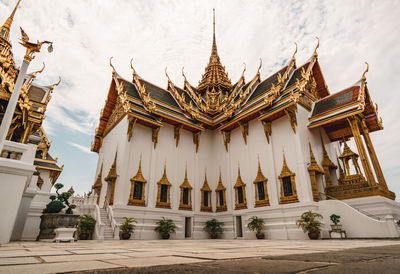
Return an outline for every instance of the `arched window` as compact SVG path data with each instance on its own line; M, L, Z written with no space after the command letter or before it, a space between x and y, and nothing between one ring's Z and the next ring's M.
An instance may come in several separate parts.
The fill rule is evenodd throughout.
M247 207L246 194L245 189L245 185L241 178L240 172L240 168L238 166L238 175L236 183L234 186L235 190L235 210L244 209L248 208Z
M164 166L164 171L163 175L161 179L157 184L158 184L158 190L156 206L158 208L171 208L170 201L170 191L171 183L168 181L166 173L166 163Z
M192 210L192 205L191 192L192 188L188 180L187 175L187 168L185 171L185 177L183 182L180 187L181 192L179 209L184 210Z
M267 206L270 205L269 202L267 186L267 178L265 178L261 170L260 163L258 160L258 172L256 178L253 183L254 183L255 189L255 207Z
M280 186L281 191L280 204L294 203L299 201L298 200L296 189L295 178L295 173L292 173L289 169L286 162L285 155L283 155L283 164L281 173L279 177L278 177L280 181L281 187Z
M136 174L133 178L130 179L131 183L131 187L128 205L143 206L145 206L145 185L147 182L144 178L141 169L141 158L140 160L138 170Z
M206 212L212 212L211 199L211 190L208 184L206 173L203 185L201 189L201 211Z
M221 175L221 170L220 172L218 185L215 191L216 191L217 196L216 201L216 212L227 211L226 198L226 189L223 185Z

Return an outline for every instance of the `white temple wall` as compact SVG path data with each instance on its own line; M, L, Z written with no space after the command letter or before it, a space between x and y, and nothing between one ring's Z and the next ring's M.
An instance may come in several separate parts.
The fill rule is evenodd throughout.
M283 162L283 151L285 154L285 156L288 167L292 172L296 173L295 181L296 183L297 192L300 202L303 198L303 192L299 183L297 182L299 181L297 168L296 149L294 134L289 121L287 117L285 116L272 122L271 131L272 129L271 138L270 136L273 154L273 159L275 170L276 177L272 179L278 190L278 202L280 199L280 183L279 176L282 170Z
M206 131L201 133L199 147L198 152L194 154L196 171L194 171L196 179L196 186L192 185L193 189L192 192L193 196L193 201L192 206L195 212L199 214L201 207L201 189L203 185L205 177L205 171L207 174L207 180L210 187L212 191L211 196L211 205L214 211L215 209L215 193L216 181L215 183L216 178L214 168L215 163L215 159L210 159L209 154L212 150L214 146L214 133ZM193 146L195 150L195 146L192 141ZM221 155L216 155L217 158Z
M212 144L209 151L205 152L209 155L204 155L204 161L208 163L207 168L207 175L209 179L208 181L211 189L212 189L212 202L213 210L216 211L217 196L215 191L218 185L219 179L220 169L222 182L226 190L226 203L228 212L232 211L234 207L234 193L233 189L232 180L236 181L236 177L233 178L231 175L232 170L231 166L232 156L232 151L236 148L232 141L234 137L231 132L231 141L228 145L228 153L226 150L224 142L223 136L220 131L216 130L210 133L212 140ZM237 160L236 162L236 176L237 174ZM210 157L210 154L214 156Z
M103 185L101 191L99 203L100 207L102 207L104 203L108 185L104 179L107 175L114 161L117 149L118 149L117 166L117 174L122 174L121 171L123 170L124 166L122 159L124 155L126 141L127 127L128 125L127 120L127 116L125 116L104 138L99 154L99 159L103 159L103 168L102 181ZM120 180L120 178L117 178L116 185L116 189ZM114 201L118 201L118 198L114 196ZM115 195L120 192L116 190Z
M240 128L232 130L227 152L220 132L216 130L201 132L199 149L196 154L192 133L182 128L178 148L174 136L174 127L167 124L160 128L156 149L152 141L152 129L136 123L130 143L127 136L128 120L125 116L104 139L99 155L98 173L103 160L103 185L100 203L102 208L107 190L107 184L104 180L108 173L114 160L116 150L118 147L117 168L118 177L115 189L113 211L116 222L121 223L124 217L134 217L138 222L133 239L156 239L160 237L154 230L157 221L164 217L173 219L178 228L176 234L171 235L172 239L185 239L185 217L191 217L191 239L209 238L204 229L204 223L213 218L224 223L223 238L237 238L236 216L241 216L243 237L249 239L255 238L255 234L247 229L248 219L252 216L258 216L266 221L265 233L267 238L280 239L304 239L308 238L294 223L302 213L310 209L318 211L320 204L313 202L311 183L307 168L310 163L309 141L317 162L320 166L323 159L323 151L321 143L321 134L328 155L335 164L340 151L337 142L331 143L323 130L308 130L307 125L309 112L299 105L297 113L297 125L295 134L287 117L282 117L272 122L272 134L268 144L261 121L250 120L246 146ZM299 203L280 205L280 184L279 177L283 163L283 150L290 170L296 174L295 179ZM137 174L140 156L142 160L142 173L147 182L145 189L146 207L128 206L131 184L130 179ZM253 182L257 174L259 158L263 175L268 179L267 184L270 206L255 208L255 194ZM165 162L166 164L167 178L172 185L170 195L171 209L155 208L158 189L157 182L162 178ZM179 210L180 194L180 186L183 182L186 168L189 182L192 187L192 211ZM238 174L238 164L240 168L241 177L246 186L247 209L235 210L235 194L234 187ZM207 181L212 190L211 201L213 213L200 212L201 188L203 184L205 169L207 173ZM219 178L219 170L221 170L222 181L226 189L226 197L227 211L216 213L216 189ZM325 180L321 175L317 180L319 191L323 191L322 185Z
M118 190L122 192L122 196L121 200L115 200L114 204L122 204L126 205L128 203L129 199L131 184L130 179L134 177L138 171L140 158L142 162L141 167L143 175L147 182L145 186L145 194L146 198L147 198L149 194L150 174L150 168L152 152L151 129L140 124L136 124L130 141L127 146L125 153L127 157L123 158L127 160L123 164L124 179L119 181ZM123 138L129 139L128 138L127 134ZM148 199L146 199L147 204Z

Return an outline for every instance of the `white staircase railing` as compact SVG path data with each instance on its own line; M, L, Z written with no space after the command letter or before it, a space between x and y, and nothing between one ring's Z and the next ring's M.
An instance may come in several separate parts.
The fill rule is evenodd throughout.
M340 201L348 205L354 209L367 216L373 219L378 220L378 221L382 219L382 218L378 216L365 211L358 208L350 204L349 204L342 200L340 200L334 197L321 192L319 192L320 195L324 195L326 198Z
M120 228L119 227L120 225L116 223L113 212L113 209L111 205L107 205L105 208L107 213L108 218L110 222L112 230L113 230L113 235L115 240L118 240L119 238L119 232Z

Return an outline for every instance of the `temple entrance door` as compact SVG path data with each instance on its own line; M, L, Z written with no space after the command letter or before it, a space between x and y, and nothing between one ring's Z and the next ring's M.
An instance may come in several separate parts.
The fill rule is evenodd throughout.
M185 238L191 238L191 232L192 228L191 230L192 225L191 221L191 217L185 217Z
M234 217L236 218L236 238L240 238L243 237L242 222L242 218L243 217L239 216Z
M103 208L106 208L109 204L111 196L112 187L112 183L109 181L107 185L107 190L104 202L104 204Z

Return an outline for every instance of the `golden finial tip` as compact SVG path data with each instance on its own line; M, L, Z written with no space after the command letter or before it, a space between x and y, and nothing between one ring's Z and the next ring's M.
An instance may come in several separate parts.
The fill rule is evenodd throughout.
M257 74L258 73L259 73L262 66L262 58L260 58L260 64L258 70Z
M315 56L319 55L317 53L317 49L318 49L320 44L320 40L319 37L316 37L317 41L317 44L314 51L314 56Z
M61 79L62 80L60 76L59 75L59 79L58 82L54 85L57 86L61 83Z
M115 68L112 63L112 61L113 57L110 57L109 62L109 63L113 70L113 74L114 73L116 72Z
M367 65L366 69L363 74L362 77L363 80L366 80L365 74L366 76L366 74L369 70L369 66L368 62L365 62L366 66Z
M45 69L45 63L43 61L43 66L41 70L37 71L40 73L44 71L43 70Z

